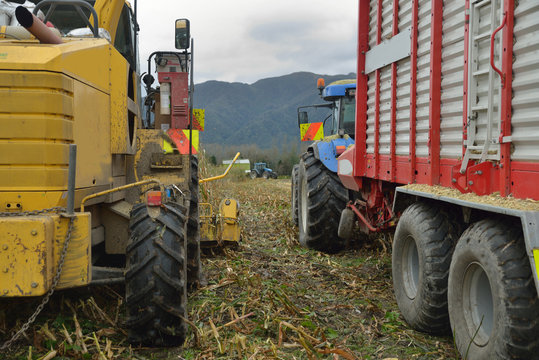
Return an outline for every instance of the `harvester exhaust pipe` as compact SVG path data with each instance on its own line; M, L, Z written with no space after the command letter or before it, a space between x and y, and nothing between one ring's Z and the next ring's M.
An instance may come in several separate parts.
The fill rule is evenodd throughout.
M62 44L62 39L57 35L38 18L29 11L29 10L22 6L18 6L15 11L16 19L17 17L18 22L40 41L41 43L48 44Z

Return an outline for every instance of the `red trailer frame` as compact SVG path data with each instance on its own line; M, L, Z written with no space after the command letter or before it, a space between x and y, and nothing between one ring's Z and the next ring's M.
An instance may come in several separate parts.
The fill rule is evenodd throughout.
M539 107L536 97L539 87L539 58L533 33L539 24L539 4L534 0L359 0L355 144L338 157L338 175L343 186L349 190L349 201L340 218L339 236L353 233L356 225L349 217L354 218L362 232L369 233L391 229L399 219L394 239L392 259L395 294L403 316L412 327L422 331L437 332L450 322L460 352L474 358L504 357L511 358L535 358L539 349L537 340L539 304L539 151ZM513 350L521 345L523 353Z
M476 161L470 161L464 174L460 174L462 160L458 158L441 158L440 153L440 125L443 3L438 0L432 0L431 23L429 132L429 157L418 157L415 152L416 128L416 118L417 50L418 0L413 0L413 12L411 58L412 67L410 77L410 156L397 156L395 150L395 125L397 66L396 62L391 64L391 89L392 97L391 106L392 118L390 155L381 155L379 149L380 69L376 70L375 75L376 82L374 154L367 154L364 145L367 140L366 126L367 122L367 90L369 77L365 72L365 56L369 48L369 32L370 2L361 0L359 6L357 81L356 134L356 145L351 155L350 150L340 158L353 160L353 179L347 174L341 174L341 179L350 189L358 190L365 179L383 181L398 184L407 184L416 183L454 188L464 193L471 192L482 195L498 192L503 196L512 196L523 199L530 198L539 201L539 162L511 161L511 121L513 45L513 17L514 1L505 1L503 10L506 21L501 29L503 42L503 53L501 69L504 84L501 91L502 132L498 140L501 147L501 158L499 162L480 163ZM465 39L463 110L463 139L467 138L467 127L468 41L466 35ZM398 19L398 0L394 0L393 13L394 20ZM381 42L381 21L378 20L377 43ZM393 35L398 34L398 21L393 21ZM377 17L381 19L382 0L379 0ZM469 24L466 20L465 32L467 35ZM469 0L466 0L466 8L469 9ZM463 14L468 20L470 14ZM463 155L466 148L463 143Z

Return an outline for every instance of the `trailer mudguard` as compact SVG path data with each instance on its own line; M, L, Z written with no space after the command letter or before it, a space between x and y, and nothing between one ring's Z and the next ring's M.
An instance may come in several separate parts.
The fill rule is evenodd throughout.
M315 142L309 146L309 149L312 149L315 158L322 162L326 168L335 173L337 173L338 168L337 157L349 147L349 146L354 144L354 140L347 135L343 137L337 135L335 136L328 137L320 141Z

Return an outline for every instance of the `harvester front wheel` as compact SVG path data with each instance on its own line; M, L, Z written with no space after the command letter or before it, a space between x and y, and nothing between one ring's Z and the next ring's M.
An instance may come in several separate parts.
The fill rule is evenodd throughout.
M456 345L462 356L471 359L528 359L537 358L539 351L539 340L537 336L539 332L539 303L520 225L489 219L480 221L470 226L464 233L456 246L450 268L448 294L450 319Z
M403 212L395 232L392 256L392 271L395 296L400 310L404 318L411 327L417 330L435 334L442 334L449 331L449 320L447 300L448 273L454 246L460 235L460 227L450 211L442 207L426 203L419 202L410 206Z
M293 166L293 167L291 175L291 218L293 223L297 226L298 224L298 182L299 164L297 164Z
M184 342L186 334L186 310L187 298L186 275L187 271L186 262L186 244L185 227L187 208L175 203L164 203L157 214L151 214L146 205L142 203L134 206L131 212L130 227L130 240L126 249L127 269L125 276L126 292L126 302L128 314L127 325L129 329L129 342L136 344L159 346L175 346L180 345Z
M307 152L302 155L299 167L298 180L298 207L299 241L301 245L320 251L332 253L342 250L345 245L345 240L338 237L338 226L342 210L344 209L349 198L347 189L341 183L337 175L329 170L318 160L314 156L312 152Z

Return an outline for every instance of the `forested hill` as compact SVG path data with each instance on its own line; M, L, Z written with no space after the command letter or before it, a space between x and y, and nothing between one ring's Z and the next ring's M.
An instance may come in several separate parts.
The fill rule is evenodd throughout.
M219 81L209 81L195 85L195 107L205 109L205 130L202 135L201 140L204 145L215 144L228 146L249 145L254 144L261 148L280 147L298 139L299 135L296 113L298 106L322 103L315 85L318 78L323 77L327 84L340 79L355 78L355 74L327 76L305 72L296 72L288 75L260 80L252 84L223 82Z

